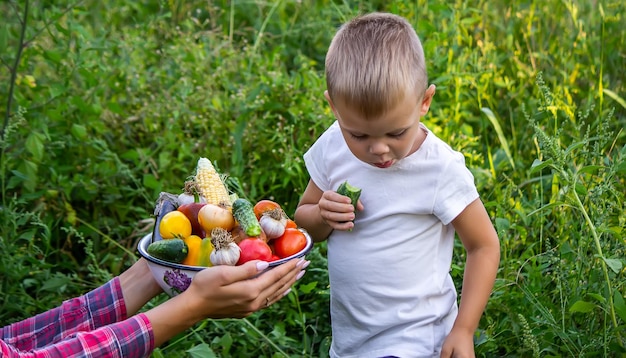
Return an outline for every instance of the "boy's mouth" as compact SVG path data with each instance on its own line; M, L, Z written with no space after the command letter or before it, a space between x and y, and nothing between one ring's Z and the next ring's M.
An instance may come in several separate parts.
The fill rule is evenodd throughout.
M381 163L374 163L374 166L381 168L388 168L393 165L393 160L389 160Z

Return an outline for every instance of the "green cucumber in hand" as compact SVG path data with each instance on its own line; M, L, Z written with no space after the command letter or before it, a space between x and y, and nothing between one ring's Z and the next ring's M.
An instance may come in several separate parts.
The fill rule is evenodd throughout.
M361 194L361 189L350 184L346 181L344 181L338 188L336 192L342 195L347 196L351 199L351 202L354 207L354 211L356 214L356 209L358 200ZM351 231L352 229L348 230Z
M347 196L351 199L351 202L354 207L356 213L356 208L358 200L361 194L361 189L349 184L346 180L339 186L336 192L342 195Z

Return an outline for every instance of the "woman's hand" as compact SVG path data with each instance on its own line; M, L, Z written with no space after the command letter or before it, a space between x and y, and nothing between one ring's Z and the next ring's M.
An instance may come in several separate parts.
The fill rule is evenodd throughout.
M304 273L303 269L307 267L310 262L303 259L294 259L267 271L268 263L260 261L251 261L239 266L218 266L210 267L199 272L195 275L189 288L177 296L150 310L146 314L152 325L156 347L175 335L191 327L198 322L206 318L224 318L228 317L237 318L245 317L277 301L290 292L290 288Z
M249 262L240 266L215 266L210 269L206 269L197 273L189 288L181 294L185 299L186 303L196 307L203 317L218 318L234 317L238 318L246 316L277 301L289 292L291 287L300 276L300 272L308 262L303 259L295 259L267 271L268 262L259 261Z

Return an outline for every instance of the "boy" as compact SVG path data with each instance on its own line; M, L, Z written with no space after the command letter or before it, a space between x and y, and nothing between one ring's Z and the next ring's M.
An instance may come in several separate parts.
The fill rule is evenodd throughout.
M330 357L474 357L473 335L492 290L500 258L498 237L480 199L471 174L465 166L463 155L454 151L425 127L419 119L428 112L436 87L429 85L421 43L412 26L402 17L383 13L373 13L355 19L341 27L331 42L326 59L327 90L324 95L337 119L303 156L311 178L296 210L295 219L318 242L328 239L328 260L331 296L332 343ZM456 290L449 274L455 230L467 251L467 257L460 303L457 309ZM363 190L355 211L348 197L336 193L337 186L346 181Z

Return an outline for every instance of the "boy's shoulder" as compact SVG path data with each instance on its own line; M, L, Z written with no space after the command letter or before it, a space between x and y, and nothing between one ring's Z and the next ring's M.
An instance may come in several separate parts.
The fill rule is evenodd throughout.
M342 138L341 130L337 121L335 120L334 122L330 124L322 134L317 138L316 143L334 141Z
M426 139L420 148L420 150L431 151L436 151L436 153L443 155L448 155L455 156L462 155L461 153L454 149L445 141L439 137L425 126L422 122L420 125L422 129L426 131L427 133Z

